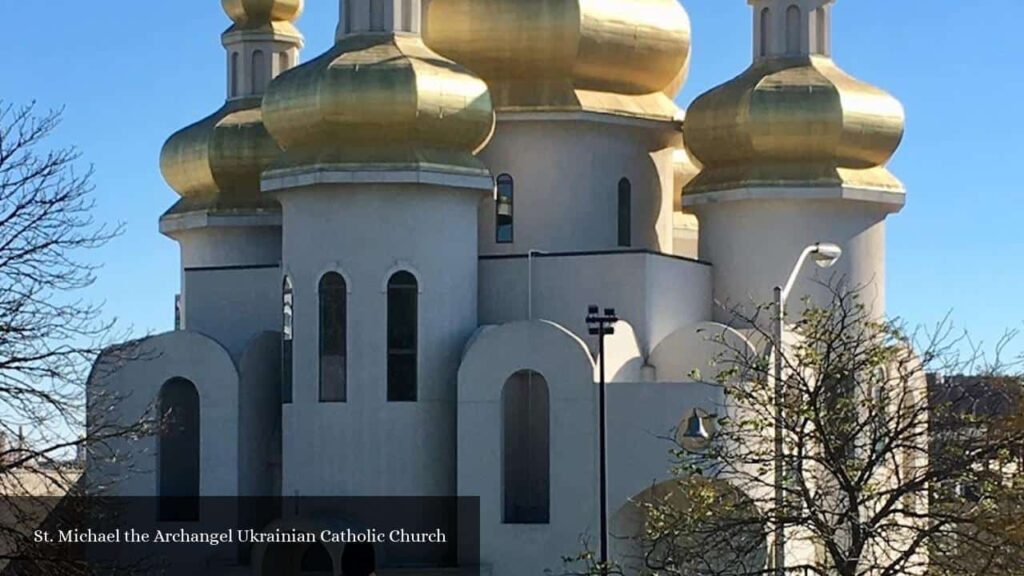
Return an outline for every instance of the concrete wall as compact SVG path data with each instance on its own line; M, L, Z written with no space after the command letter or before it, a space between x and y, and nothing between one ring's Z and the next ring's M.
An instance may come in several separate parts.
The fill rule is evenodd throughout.
M282 278L280 266L276 265L248 268L192 268L184 270L183 311L183 328L209 335L225 346L236 361L240 361L244 349L255 336L265 331L279 331L282 323Z
M850 286L864 286L862 300L880 315L885 309L885 218L892 207L875 202L834 199L753 199L713 202L690 206L700 219L700 257L713 263L716 308L715 319L724 323L736 322L732 309L738 307L749 313L753 306L772 303L774 286L784 284L804 247L819 242L834 242L843 248L843 256L834 268L823 271L809 262L802 271L789 301L789 315L799 315L804 297L810 295L820 303L826 302L827 294L819 283L843 278Z
M205 496L232 496L240 494L239 461L239 375L227 351L215 341L201 334L179 331L148 338L136 346L111 350L103 354L94 367L88 386L89 425L94 430L108 422L107 418L117 418L115 425L130 425L145 417L153 418L162 386L171 379L184 378L195 384L200 400L200 495ZM107 494L115 496L153 496L158 494L156 462L159 438L151 436L142 439L115 438L109 448L95 447L89 451L86 476L88 485L93 488L108 486Z
M479 156L495 177L508 173L515 181L514 244L495 243L495 205L493 197L480 206L480 248L483 255L522 253L532 249L551 251L586 251L618 249L618 183L623 178L628 178L632 186L632 247L669 252L673 251L673 146L681 145L681 135L677 124L629 120L593 114L499 114L495 136Z
M284 493L288 495L449 495L455 493L455 389L457 366L465 343L477 326L477 208L483 192L452 188L378 184L339 184L286 190L278 193L284 212L284 271L294 284L294 403L284 406ZM386 285L392 273L407 269L419 279L419 389L416 403L387 402ZM318 282L328 271L337 271L346 279L348 291L348 397L345 403L320 403L318 365L319 343Z
M612 253L538 255L533 258L533 318L553 321L582 337L592 351L596 349L596 341L587 335L585 320L588 304L617 308L618 315L634 328L642 355L646 357L652 347L678 328L711 318L712 268L704 263L657 254L616 252ZM483 258L480 265L480 319L482 324L496 324L527 319L528 272L529 258L523 257Z

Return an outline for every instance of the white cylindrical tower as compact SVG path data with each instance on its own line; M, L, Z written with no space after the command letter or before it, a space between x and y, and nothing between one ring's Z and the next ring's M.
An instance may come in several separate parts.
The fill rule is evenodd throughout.
M264 175L263 191L281 202L284 216L283 273L291 294L290 355L284 370L291 375L291 392L283 411L284 447L283 493L290 495L369 496L455 495L456 374L462 349L477 326L477 214L479 202L493 191L493 179L474 155L493 131L493 112L485 83L426 48L417 34L403 26L399 5L418 14L419 2L346 1L340 36L332 50L274 80L264 100L263 111L269 131L286 152L281 162Z
M885 311L885 218L904 206L905 188L885 167L902 139L905 115L899 102L883 91L852 78L836 66L828 56L831 0L751 0L755 13L755 60L751 67L736 78L699 97L690 108L685 126L686 145L704 169L683 191L684 207L698 216L700 225L699 256L713 264L718 320L735 322L735 310L771 303L773 287L785 283L803 247L818 242L836 242L845 252L837 267L824 272L805 268L790 300L790 313L797 314L804 296L822 298L825 289L816 282L844 281L848 286L862 288L862 301L880 315Z
M684 82L689 63L690 27L688 16L676 0L615 0L607 2L572 0L431 0L424 16L424 36L429 47L463 64L488 82L498 115L495 136L479 156L497 178L497 196L481 204L480 246L483 255L522 254L534 249L552 252L639 249L673 252L673 149L682 147L680 127L683 115L672 99Z
M180 243L182 274L182 328L203 332L227 347L237 361L253 336L279 327L280 208L275 201L260 195L260 175L282 152L263 126L260 104L269 79L294 65L304 39L292 23L302 12L302 0L222 0L223 7L235 24L221 36L228 55L228 91L226 104L212 115L172 135L161 152L161 169L165 179L182 198L160 219L160 230Z

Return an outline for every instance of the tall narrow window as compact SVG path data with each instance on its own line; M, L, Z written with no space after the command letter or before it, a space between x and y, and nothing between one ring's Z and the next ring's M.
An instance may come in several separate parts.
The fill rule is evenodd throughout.
M618 188L618 247L630 247L632 239L632 202L631 183L627 178L623 178L619 181Z
M512 243L514 240L514 182L512 177L507 174L502 174L497 179L496 212L496 243Z
M252 61L251 80L252 78L251 94L261 94L265 91L267 83L267 78L265 56L262 50L255 50L252 55Z
M294 334L294 296L292 283L289 277L284 278L282 290L282 355L281 378L281 403L291 403L293 391L293 356Z
M387 293L388 302L387 323L388 356L387 371L387 394L389 402L413 402L417 400L418 322L418 282L412 274L406 271L402 271L393 275L388 282Z
M239 83L240 71L239 52L232 52L231 56L231 60L229 73L230 77L230 97L234 98L239 95Z
M319 286L320 337L319 372L320 402L345 402L347 398L347 287L344 279L339 273L329 272L322 277Z
M162 419L158 441L158 512L160 520L178 522L199 521L200 471L200 408L199 395L193 383L185 379L175 378L165 383L161 389L158 400L160 414Z
M548 385L542 375L529 369L515 373L507 380L502 391L503 417L503 456L504 522L510 524L548 524L550 517L550 422Z
M770 16L770 9L766 7L760 13L759 31L760 39L760 57L768 57Z
M403 0L402 5L402 16L403 30L409 32L413 32L413 5L412 0Z
M797 55L801 53L802 37L800 30L801 24L801 12L799 7L795 5L791 5L788 9L786 15L786 29L787 55Z

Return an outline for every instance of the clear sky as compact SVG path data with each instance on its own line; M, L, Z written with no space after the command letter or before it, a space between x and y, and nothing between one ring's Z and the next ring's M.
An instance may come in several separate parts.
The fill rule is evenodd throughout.
M888 220L888 311L915 324L932 324L951 311L954 319L976 339L992 342L1007 328L1024 328L1024 232L1020 167L1024 160L1024 116L1019 107L1024 88L1024 32L1024 1L992 0L925 2L921 0L838 0L834 15L834 57L849 73L890 91L904 103L908 116L906 137L890 168L908 187L908 207ZM68 0L18 1L3 2L4 30L0 98L19 104L35 99L41 107L66 107L65 120L54 143L78 146L95 170L100 220L125 223L128 233L92 257L105 265L89 297L106 302L108 312L141 333L167 330L173 326L173 297L179 286L177 245L157 232L157 219L177 198L161 179L157 160L162 143L172 132L216 110L223 103L225 57L218 37L228 24L217 0ZM683 0L692 18L694 40L693 71L679 101L685 106L702 92L742 71L750 63L751 16L745 0ZM307 38L304 60L324 51L331 44L339 6L337 0L309 0L299 25Z

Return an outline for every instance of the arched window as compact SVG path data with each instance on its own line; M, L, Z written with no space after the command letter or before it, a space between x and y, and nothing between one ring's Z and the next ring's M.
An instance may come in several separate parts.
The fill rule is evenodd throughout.
M319 330L319 381L321 402L345 402L347 398L347 286L343 277L335 272L329 272L322 277L319 284L319 309L320 315Z
M300 561L300 573L304 575L324 575L326 576L334 574L333 560L324 545L320 543L316 543L308 548L303 554Z
M631 183L627 178L623 178L619 181L618 188L618 246L623 247L630 247L632 239L632 204Z
M802 36L800 31L801 25L801 12L799 7L795 5L791 5L788 9L786 15L786 31L787 55L797 55L801 53L802 41Z
M502 390L503 417L503 468L504 522L511 524L548 524L550 517L550 431L549 392L546 380L538 373L528 370L515 373L507 380Z
M403 0L402 5L402 13L403 31L413 32L413 5L412 0Z
M387 380L387 396L389 402L413 402L417 400L418 322L418 297L419 289L417 278L405 270L396 273L389 279L387 289L388 306L387 315L387 341L388 345Z
M281 378L281 395L282 403L291 403L293 391L293 366L294 326L294 296L292 283L289 277L285 277L282 288L282 355Z
M496 243L512 243L514 240L514 182L512 177L507 174L501 174L497 179L496 212Z
M768 56L770 16L770 9L766 7L760 12L759 32L760 38L760 47L759 52L761 57L765 57Z
M252 66L251 77L252 81L251 94L261 94L265 91L267 83L266 65L264 52L260 50L255 50L252 55Z
M239 52L232 52L229 72L230 78L230 97L234 98L239 95L239 83L240 71Z
M175 378L165 383L161 389L158 401L162 421L158 441L158 467L159 519L163 521L199 521L200 471L200 408L199 395L193 383L183 378Z

